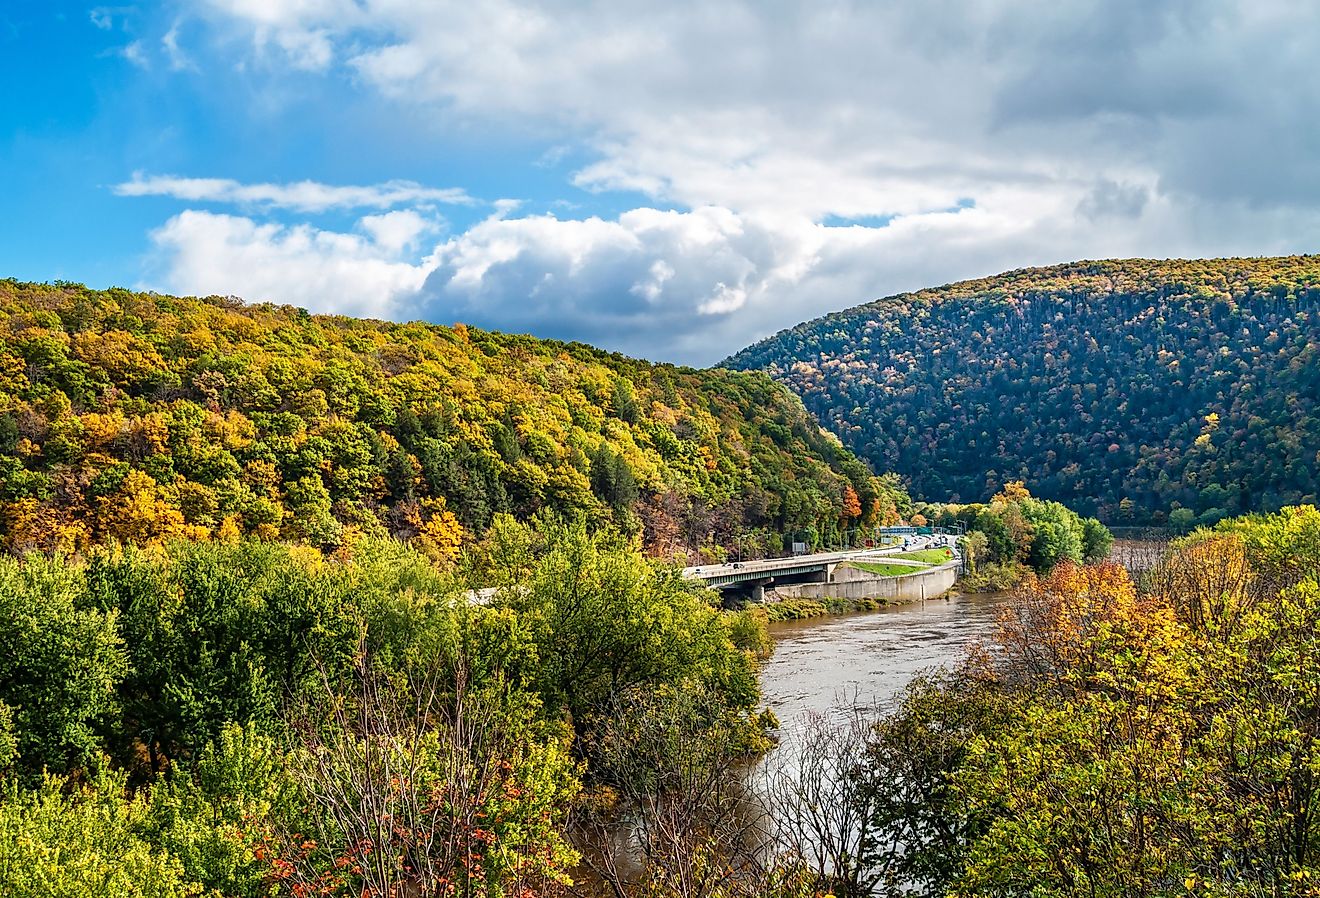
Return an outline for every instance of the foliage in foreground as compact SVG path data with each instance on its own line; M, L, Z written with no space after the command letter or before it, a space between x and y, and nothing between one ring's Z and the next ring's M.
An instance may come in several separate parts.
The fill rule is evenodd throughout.
M855 799L872 808L866 864L893 894L1080 896L1310 895L1320 871L1320 786L1314 768L1320 753L1320 660L1314 636L1320 624L1320 511L1308 506L1226 523L1178 542L1142 592L1117 565L1063 566L1022 588L1007 608L992 652L975 652L957 671L915 681L894 714L879 720L863 775L854 782Z
M464 577L440 572L423 556L394 542L357 539L335 555L267 543L170 543L156 548L96 549L84 560L0 557L0 642L10 654L0 692L0 894L132 898L300 896L524 895L565 886L577 857L568 832L568 813L582 784L608 789L618 768L605 762L609 732L620 732L637 707L628 697L663 693L704 695L700 736L745 752L762 746L754 656L766 646L763 617L722 613L703 589L651 565L624 536L546 521L531 529L502 518L472 559L471 574L487 580L493 563L511 573L489 605L473 605Z
M1181 540L1139 589L1120 567L1061 562L1017 591L990 651L974 651L957 670L918 679L888 716L820 719L757 808L737 761L763 747L754 658L765 649L764 615L720 613L701 590L646 562L628 539L545 522L533 529L501 519L467 566L480 583L507 572L489 605L471 605L465 582L397 544L360 541L336 557L262 543L96 551L87 561L0 559L0 631L11 648L32 631L32 609L49 609L51 639L1 683L0 892L17 895L202 896L487 896L580 893L579 857L611 894L628 898L792 898L876 895L1044 896L1309 895L1320 870L1320 788L1313 762L1320 754L1320 510L1304 507L1224 523ZM613 852L622 836L638 851L631 870ZM65 734L53 750L29 733Z

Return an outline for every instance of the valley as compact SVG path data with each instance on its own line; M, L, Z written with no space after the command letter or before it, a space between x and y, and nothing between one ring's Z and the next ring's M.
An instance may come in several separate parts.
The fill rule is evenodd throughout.
M864 351L891 353L880 397L844 420L828 402L876 364L798 328L805 362L777 360L784 337L736 357L764 372L652 365L588 347L453 327L316 316L288 307L9 281L0 283L0 640L8 660L0 688L0 882L24 895L107 893L115 898L278 898L311 894L776 898L922 893L998 894L1002 882L1055 883L1054 869L1023 865L1030 850L1059 866L1104 857L1088 876L1105 895L1193 880L1258 887L1308 869L1315 834L1245 836L1251 826L1288 827L1311 794L1295 778L1314 741L1306 701L1320 515L1306 503L1240 516L1231 511L1311 499L1313 340L1309 259L1294 261L1286 292L1261 281L1229 299L1153 287L1155 271L1116 294L1129 262L1023 274L904 299L917 334L942 333L926 354L863 336ZM1212 326L1228 320L1277 335L1274 393L1258 398L1253 374ZM1112 532L1089 512L1192 534L1112 551ZM1070 333L1104 296L1127 324L1072 350ZM1128 383L1122 435L1094 382L1107 364ZM1206 414L1132 454L1122 443L1195 407ZM1194 353L1157 350L1163 373L1148 382L1128 369L1175 332ZM1262 763L1242 769L1232 733L1253 726ZM957 434L971 406L996 448ZM986 333L1017 340L1012 360L986 355ZM1061 417L1031 404L1093 395ZM886 433L896 472L866 461ZM1025 757L1040 773L1009 772Z

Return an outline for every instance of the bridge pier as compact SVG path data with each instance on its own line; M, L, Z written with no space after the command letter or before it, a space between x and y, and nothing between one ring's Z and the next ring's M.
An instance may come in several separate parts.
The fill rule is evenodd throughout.
M765 600L765 587L775 581L770 576L753 580L744 580L732 586L725 588L723 592L723 603L725 608L737 608L747 604L763 604Z
M819 569L802 576L799 582L818 584L822 584L834 582L834 574L838 563L828 563Z

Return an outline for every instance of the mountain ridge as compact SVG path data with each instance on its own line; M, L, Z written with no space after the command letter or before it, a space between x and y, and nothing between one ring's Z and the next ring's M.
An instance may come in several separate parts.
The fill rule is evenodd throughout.
M1026 479L1037 493L1117 523L1212 523L1223 516L1314 500L1320 427L1316 414L1320 257L1312 255L1198 260L1090 260L1014 271L874 300L786 329L725 359L728 368L763 370L794 389L818 418L872 465L907 477L915 494L975 502L1008 480Z
M107 540L150 542L176 537L232 539L248 534L335 547L355 531L417 539L435 555L450 557L502 512L526 519L542 513L611 521L643 537L657 554L712 551L741 539L745 547L776 552L795 531L816 540L863 516L907 502L893 478L878 478L813 421L790 391L761 374L652 364L588 346L466 328L313 315L301 309L220 297L198 298L0 280L0 539L7 548L76 551Z

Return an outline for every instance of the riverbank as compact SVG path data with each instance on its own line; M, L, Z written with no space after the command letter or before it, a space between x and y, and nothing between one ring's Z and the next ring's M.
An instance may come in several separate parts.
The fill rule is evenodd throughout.
M797 598L786 598L763 606L770 623L805 620L816 618L881 610L881 609L909 604L920 599L892 600L871 598L853 599L837 597L821 599Z
M768 591L764 608L770 622L807 619L845 614L876 611L935 599L947 595L955 585L957 566L953 561L939 565L913 569L898 576L877 576L855 565L840 565L829 583L790 584ZM921 562L911 561L914 566Z
M953 588L964 593L998 593L1012 590L1022 583L1032 572L1027 565L1015 561L1002 564L986 563L980 564L974 572L966 573L959 577Z

